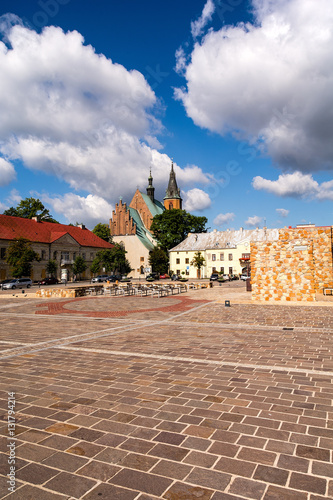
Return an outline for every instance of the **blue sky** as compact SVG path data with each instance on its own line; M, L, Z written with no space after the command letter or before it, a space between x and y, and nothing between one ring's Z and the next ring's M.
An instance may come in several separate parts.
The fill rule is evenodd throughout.
M207 217L210 229L293 226L301 222L332 225L333 169L333 57L332 52L333 6L330 0L193 0L189 2L137 0L108 1L68 0L1 0L0 21L0 212L29 196L39 197L61 223L84 222L90 229L99 222L107 222L118 199L130 202L136 187L145 190L150 167L158 200L164 197L172 157L186 211Z

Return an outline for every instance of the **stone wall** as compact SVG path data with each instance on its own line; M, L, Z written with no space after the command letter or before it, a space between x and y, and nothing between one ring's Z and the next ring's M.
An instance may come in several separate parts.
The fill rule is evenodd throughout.
M312 227L314 228L287 228L279 230L279 239L275 241L263 241L251 243L251 269L252 299L262 301L315 301L317 292L323 292L323 288L333 288L332 235L332 228Z

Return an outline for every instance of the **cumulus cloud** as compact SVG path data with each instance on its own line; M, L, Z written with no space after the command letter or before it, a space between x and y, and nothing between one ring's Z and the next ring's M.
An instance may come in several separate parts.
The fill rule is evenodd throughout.
M73 193L68 193L62 196L51 197L44 194L39 194L38 196L43 202L48 204L57 214L61 214L66 218L69 223L83 222L89 229L93 229L100 222L108 224L114 207L99 196L89 195L86 197L79 196Z
M308 198L324 200L325 199L333 199L333 181L330 181L320 184L309 174L303 174L300 172L295 172L291 174L281 174L276 181L265 179L259 175L255 177L252 182L254 189L258 190L262 190L281 197L290 197L303 199Z
M210 198L208 194L202 190L197 188L195 188L186 192L182 191L182 195L183 199L184 209L189 212L196 211L201 211L206 209L211 206L211 202Z
M175 89L175 96L182 101L187 113L197 125L223 135L231 133L256 145L259 151L269 154L281 167L307 172L333 168L333 142L330 135L333 125L333 96L332 92L333 80L333 5L331 0L252 0L254 11L254 22L235 26L225 26L219 31L210 30L200 43L196 43L185 73L187 87Z
M276 209L277 214L282 217L284 218L288 216L289 214L289 210L283 209L284 208L280 208Z
M153 114L159 104L153 91L141 73L135 70L131 71L100 54L96 54L92 46L85 45L82 35L75 31L65 33L58 27L50 26L38 33L19 24L13 25L8 18L2 24L6 28L7 44L0 41L0 153L9 160L20 159L27 168L53 175L64 180L75 190L83 190L108 200L121 196L130 196L138 185L143 190L146 186L150 167L152 167L155 188L165 189L172 160L158 150L161 146L157 138L163 127ZM177 166L177 179L192 182L198 179L208 183L208 178L199 167L189 166L184 170Z
M245 221L245 225L249 227L256 227L260 225L262 221L262 217L256 216L257 215L250 217Z
M0 157L0 186L4 186L9 184L11 182L16 178L16 173L14 167L11 163Z
M217 215L213 221L213 224L217 226L222 226L230 222L235 219L235 214L233 213L228 213L222 214Z
M194 39L195 39L202 35L203 31L206 26L212 19L212 17L215 11L215 6L213 0L207 0L207 1L204 7L201 15L198 20L195 21L191 23L191 32Z

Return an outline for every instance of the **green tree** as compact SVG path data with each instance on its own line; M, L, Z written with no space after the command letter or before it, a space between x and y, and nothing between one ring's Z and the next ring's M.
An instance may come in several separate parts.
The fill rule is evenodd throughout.
M30 276L32 271L32 261L40 261L40 255L33 250L29 241L23 238L20 238L11 242L6 252L6 262L10 265L11 269L11 273L14 278L18 278L24 276Z
M168 255L165 251L158 247L154 247L154 249L149 253L149 257L148 260L153 272L160 273L166 273L168 270L169 259Z
M109 226L107 224L99 223L94 227L94 228L92 231L94 234L105 241L112 243L112 239Z
M190 264L197 268L197 278L200 278L201 276L201 269L206 263L205 259L203 256L200 251L196 252Z
M79 275L80 277L82 272L83 273L87 268L88 267L86 262L84 258L80 255L79 255L75 258L72 269L74 275Z
M27 198L20 201L16 208L15 207L11 207L7 210L4 211L4 215L7 215L31 219L34 217L39 216L42 221L49 222L58 223L50 214L48 209L46 209L42 202L38 199L32 198Z
M108 249L97 252L96 256L94 260L90 269L94 273L98 272L101 267L105 268L106 272L110 273L110 272L122 274L128 274L132 269L128 260L126 257L126 252L123 246L119 244L115 244L113 248L109 250Z
M94 275L99 273L100 271L101 266L100 259L96 256L91 265L90 268L91 271Z
M207 231L206 226L208 220L206 217L200 216L200 217L192 215L184 210L178 209L171 210L167 210L160 214L156 215L153 219L152 224L150 229L162 249L167 251L174 247L186 238L189 233L201 233Z
M58 264L57 263L55 260L49 260L46 266L46 271L49 275L54 276L56 275L57 271Z

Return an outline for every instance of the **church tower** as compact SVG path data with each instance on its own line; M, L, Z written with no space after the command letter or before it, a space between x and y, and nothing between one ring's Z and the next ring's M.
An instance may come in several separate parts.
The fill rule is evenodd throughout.
M154 193L155 189L153 186L153 179L151 174L151 170L150 169L150 174L148 178L148 186L146 189L147 194L148 196L154 204Z
M182 199L180 195L180 191L177 185L176 178L173 165L173 161L172 160L171 169L168 185L164 199L164 205L165 209L169 210L174 209L182 209Z

